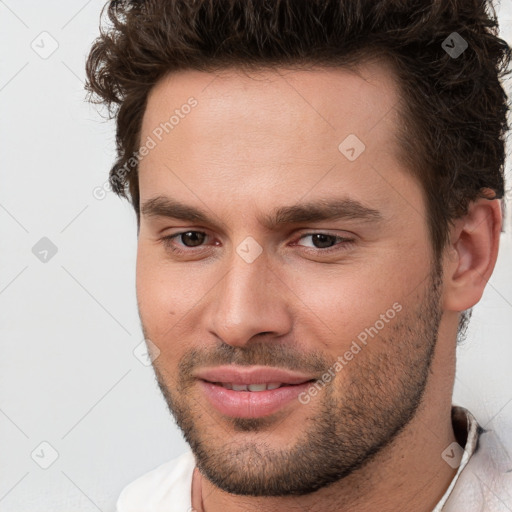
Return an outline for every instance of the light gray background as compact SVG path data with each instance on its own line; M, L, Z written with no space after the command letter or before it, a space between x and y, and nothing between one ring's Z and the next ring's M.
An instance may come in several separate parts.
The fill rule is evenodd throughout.
M0 512L63 511L112 511L121 488L134 478L184 451L187 447L173 422L155 382L152 369L136 358L133 352L142 340L135 295L136 221L130 205L110 192L100 201L93 196L93 190L104 185L114 157L114 124L103 121L95 109L84 102L84 62L92 41L98 34L99 15L104 0L58 2L54 0L44 2L0 0L0 124L1 158L0 221L2 240L0 255L0 307L2 311L0 373ZM487 428L496 428L510 448L512 435L512 223L508 212L508 232L502 236L501 252L497 267L480 304L475 309L468 340L459 350L454 402L468 407ZM31 250L45 236L59 251L44 264ZM500 10L503 38L512 41L512 4L507 2ZM53 54L43 59L31 46L44 53L59 45ZM47 470L39 467L50 462L54 449L59 456Z

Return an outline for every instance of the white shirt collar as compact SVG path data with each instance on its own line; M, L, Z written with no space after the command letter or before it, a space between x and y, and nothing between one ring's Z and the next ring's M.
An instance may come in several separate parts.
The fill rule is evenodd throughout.
M460 462L457 472L445 493L432 512L441 512L452 492L462 472L467 465L474 453L478 443L479 436L481 429L478 423L472 414L465 408L458 406L452 406L452 421L454 432L460 437L467 437L462 456L458 456ZM453 456L457 456L456 452Z

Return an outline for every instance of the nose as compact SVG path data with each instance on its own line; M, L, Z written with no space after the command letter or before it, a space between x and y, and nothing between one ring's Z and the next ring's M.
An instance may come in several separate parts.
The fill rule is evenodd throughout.
M244 260L234 249L233 253L227 265L227 270L223 277L213 290L210 306L209 327L211 332L227 344L240 347L245 345L257 334L280 336L289 332L291 328L290 308L289 299L293 294L274 268L270 266L264 250L260 256L250 263Z

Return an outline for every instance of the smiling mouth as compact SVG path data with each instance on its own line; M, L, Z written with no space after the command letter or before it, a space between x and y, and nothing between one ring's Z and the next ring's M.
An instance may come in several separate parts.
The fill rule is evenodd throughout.
M242 384L219 382L210 382L212 384L223 387L223 388L235 391L243 391L258 392L277 389L283 387L289 387L304 384L309 382L313 382L313 380L309 380L298 384L292 384L286 383L274 382L255 384Z

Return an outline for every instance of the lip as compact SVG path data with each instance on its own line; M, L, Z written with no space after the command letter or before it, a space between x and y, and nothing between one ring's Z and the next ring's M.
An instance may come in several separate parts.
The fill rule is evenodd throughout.
M227 365L203 369L194 375L196 378L213 383L217 382L238 384L242 385L278 382L283 384L296 385L301 384L316 378L315 376L308 375L279 368L274 368L267 366L260 366L244 367L232 365Z
M268 390L256 392L246 391L236 391L224 388L221 385L201 380L199 382L204 394L214 408L222 414L230 417L243 418L256 418L270 415L276 412L294 400L299 404L298 396L303 392L311 385L310 381L300 384L283 386L273 390Z
M315 377L296 372L266 366L240 367L230 365L200 370L195 375L205 396L213 407L222 414L230 417L245 418L256 418L270 415L281 409L286 405L295 400L299 403L298 396L310 386ZM277 389L261 391L236 391L225 388L218 383L229 383L243 385L269 383L277 383L285 384Z

